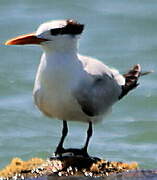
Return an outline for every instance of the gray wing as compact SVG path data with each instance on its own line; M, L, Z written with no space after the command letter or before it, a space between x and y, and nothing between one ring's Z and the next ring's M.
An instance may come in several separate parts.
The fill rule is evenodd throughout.
M84 113L89 116L95 116L100 115L104 113L109 110L113 103L117 101L120 94L121 94L122 88L121 90L121 85L118 84L116 78L115 80L114 72L109 68L99 61L94 59L82 56L81 55L81 60L84 65L84 71L86 72L86 76L85 80L81 81L78 88L75 92L75 97L80 105Z
M139 85L138 82L138 80L141 75L141 66L138 64L136 65L127 73L123 75L125 79L125 83L122 87L122 92L120 96L119 95L119 99L122 99L125 95L129 94L127 93L129 92L135 88Z
M106 81L101 77L97 77L92 78L95 79L92 84L84 83L83 82L81 86L80 84L80 89L77 89L79 90L75 92L75 96L82 109L82 110L86 115L91 116L96 116L103 113L103 111L108 109L110 102L108 97L107 96L108 92L109 93L105 87Z

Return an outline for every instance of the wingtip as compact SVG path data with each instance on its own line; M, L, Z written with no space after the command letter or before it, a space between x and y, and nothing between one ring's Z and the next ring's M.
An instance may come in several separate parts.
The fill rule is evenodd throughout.
M141 72L140 75L140 76L144 76L155 72L154 70L150 70L150 71Z

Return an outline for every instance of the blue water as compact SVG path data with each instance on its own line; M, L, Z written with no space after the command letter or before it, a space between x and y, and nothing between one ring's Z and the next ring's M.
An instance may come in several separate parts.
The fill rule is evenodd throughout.
M0 37L1 41L0 54L0 169L8 164L13 157L19 157L25 160L34 157L46 158L52 154L59 140L61 133L62 122L50 119L40 113L33 103L32 96L32 90L36 71L42 51L39 47L27 46L5 46L1 44L8 39L18 35L35 31L39 24L49 20L73 18L86 25L84 33L80 41L80 53L98 58L108 65L115 67L123 73L129 69L134 64L140 63L144 70L156 70L157 64L157 1L153 0L124 0L111 1L103 0L95 1L87 0L83 1L77 0L64 0L60 1L54 0L40 0L36 1L26 0L0 0ZM156 71L148 76L141 78L139 87L114 106L112 114L109 115L102 124L95 125L94 134L89 149L90 154L110 160L119 160L125 162L137 161L141 168L156 168L157 164L157 159L156 155L157 149L157 94ZM65 143L65 147L82 147L86 134L87 125L73 122L69 124L69 135Z

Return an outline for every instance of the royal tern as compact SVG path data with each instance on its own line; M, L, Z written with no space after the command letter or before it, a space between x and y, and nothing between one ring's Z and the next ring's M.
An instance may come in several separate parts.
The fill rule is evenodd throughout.
M139 64L135 65L127 74L121 75L116 69L110 68L99 60L78 54L78 39L82 33L85 26L74 20L59 20L47 22L39 26L39 27L35 33L23 35L9 40L4 44L9 45L13 45L36 44L41 45L44 51L38 68L33 93L34 99L37 106L46 116L63 120L62 136L54 154L61 156L65 153L69 152L77 155L88 156L87 149L92 133L92 124L101 121L106 114L110 111L113 104L118 101L130 91L136 87L138 79L141 74L141 68ZM63 146L64 140L67 135L68 131L67 121L79 121L89 123L89 126L87 132L87 136L85 144L82 149L65 149Z

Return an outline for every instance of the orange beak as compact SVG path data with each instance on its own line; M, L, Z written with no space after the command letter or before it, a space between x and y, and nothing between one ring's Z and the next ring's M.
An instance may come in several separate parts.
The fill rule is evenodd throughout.
M41 42L48 41L47 39L39 38L33 33L29 34L27 34L16 37L9 40L5 42L5 45L19 45L34 44L40 44Z

